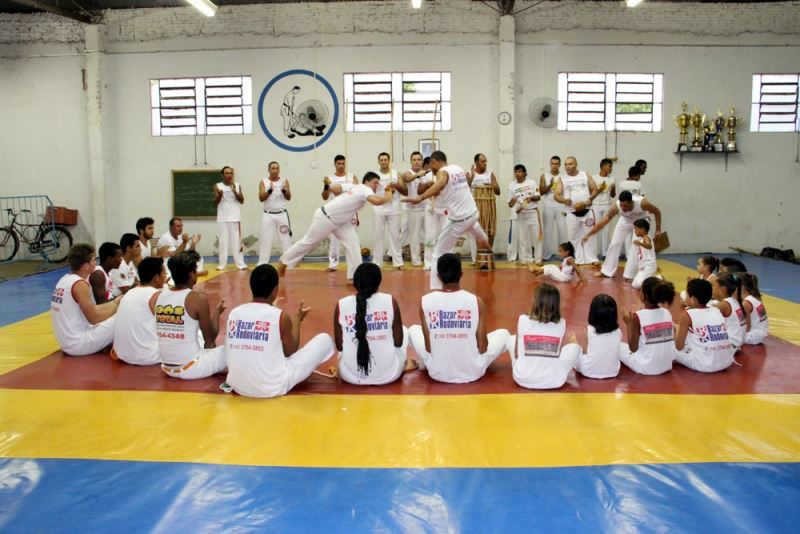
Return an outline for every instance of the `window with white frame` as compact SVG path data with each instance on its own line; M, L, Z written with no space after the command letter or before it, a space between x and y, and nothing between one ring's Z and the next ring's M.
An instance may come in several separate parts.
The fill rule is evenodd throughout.
M151 104L151 132L153 136L235 134L252 134L252 89L250 76L214 77L163 79L150 80Z
M800 131L800 117L798 113L800 74L755 74L753 78L750 132L793 132Z
M451 130L451 74L447 72L404 72L402 73L349 73L344 75L344 82L346 125L348 132L385 131L420 131Z
M662 131L663 93L663 74L609 73L558 73L558 129L565 131L627 131L658 132Z

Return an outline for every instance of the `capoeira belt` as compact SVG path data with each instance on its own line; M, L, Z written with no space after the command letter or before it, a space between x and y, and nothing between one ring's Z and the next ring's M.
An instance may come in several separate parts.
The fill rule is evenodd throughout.
M330 220L330 217L324 207L325 206L321 207L320 208L320 209L324 216Z
M460 223L465 221L477 215L478 213L477 211L466 217L460 219L456 219L448 218L450 222L455 223Z
M291 228L291 224L289 215L287 210L283 208L283 210L276 211L272 211L264 210L264 213L271 214L281 214L285 213L286 214L289 230L289 236L291 237L293 236Z
M166 364L162 364L162 370L168 373L175 374L179 374L182 372L187 370L197 363L198 358L195 358L190 361L182 366Z
M583 210L572 212L573 215L577 217L582 217L586 215L590 210L588 208Z

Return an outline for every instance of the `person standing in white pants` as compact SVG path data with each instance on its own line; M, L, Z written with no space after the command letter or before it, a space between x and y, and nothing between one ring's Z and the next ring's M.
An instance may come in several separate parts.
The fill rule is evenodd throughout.
M423 264L420 252L420 236L422 235L425 218L426 207L424 204L414 205L404 203L403 208L406 213L406 217L408 232L408 242L413 266L422 266ZM406 187L406 196L417 196L421 178L428 172L423 169L423 158L421 152L415 151L410 155L411 169L405 172L401 175L401 179Z
M514 167L515 181L509 184L508 191L508 205L517 217L519 248L519 261L524 264L531 264L535 259L536 265L542 265L543 251L542 245L543 241L542 227L538 205L540 199L538 187L535 181L527 178L527 171L524 165L519 164ZM531 250L532 246L534 250L532 259Z
M579 265L590 264L599 264L596 252L596 245L583 238L591 234L591 230L595 226L596 218L591 206L598 193L597 187L591 175L583 171L579 171L577 161L575 157L570 156L565 159L565 173L556 184L554 195L556 200L567 207L566 223L568 238L575 250L575 260Z
M470 171L466 174L471 193L474 198L476 187L491 187L494 195L501 195L501 190L498 181L494 173L488 170L487 165L488 161L486 155L479 153L474 156L473 164ZM467 236L466 240L470 249L471 262L475 264L478 250L476 240L471 236ZM494 239L493 229L484 228L488 235L489 249L493 249ZM479 206L479 212L483 209Z
M347 280L352 281L356 269L362 260L359 241L355 228L351 222L354 215L368 202L373 205L378 206L392 202L394 186L386 187L382 196L375 194L381 179L375 172L367 172L364 177L362 183L344 192L339 184L330 185L330 190L337 196L332 202L315 210L310 227L303 238L298 241L281 256L278 263L279 276L284 276L286 269L296 266L317 244L330 235L336 236L344 247L347 264Z
M421 203L425 206L424 225L425 229L424 244L424 271L430 271L432 267L433 252L440 233L447 223L446 210L437 205L435 198L430 198ZM416 193L421 194L434 183L434 174L430 169L430 158L426 157L423 163L423 168L428 172L422 177Z
M548 173L543 173L540 177L539 191L544 200L541 204L542 222L544 238L543 243L543 258L548 259L557 254L558 246L567 240L564 205L555 200L554 187L561 177L561 158L556 155L550 159L550 169Z
M247 268L243 256L241 238L241 206L244 202L244 198L240 184L234 181L234 169L229 166L224 166L221 171L223 181L214 185L214 200L217 207L217 218L219 249L218 270L224 270L227 264L229 247L236 267L241 270Z
M323 178L323 184L322 199L325 201L330 201L337 196L331 192L330 186L334 184L341 186L342 191L347 191L352 187L358 185L358 181L354 174L346 172L346 158L342 155L338 155L334 157L335 173ZM329 263L327 271L332 272L336 271L339 263L340 255L340 244L337 238L332 234L329 239ZM356 228L359 223L357 216L353 216L352 223Z
M284 395L299 383L307 379L320 364L330 358L334 353L331 335L319 333L301 348L300 343L300 326L310 309L300 302L293 318L274 305L278 291L279 277L275 268L268 264L256 266L250 277L250 286L253 297L252 302L241 305L232 310L227 320L227 332L225 347L228 357L228 371L226 382L235 392L243 396L269 398Z
M609 210L616 195L616 189L615 180L610 174L613 169L613 163L611 159L605 158L600 161L600 170L598 174L594 179L598 189L598 194L593 203L596 219L599 220L603 218ZM609 233L610 228L606 227L598 232L597 245L597 255L604 258L609 245L610 238Z
M442 284L442 290L429 293L422 297L420 311L421 324L408 328L412 346L420 358L420 369L427 368L430 377L438 381L452 383L466 383L481 379L489 365L505 351L509 335L508 330L499 329L487 334L485 323L485 306L481 298L460 288L462 270L460 257L450 252L438 258L436 271Z
M278 236L283 254L292 244L292 235L290 219L287 208L287 202L291 200L291 191L288 179L280 177L280 166L277 162L273 161L268 164L269 177L261 181L259 185L259 200L263 202L263 211L261 228L258 266L270 262L273 235Z
M600 272L595 273L595 277L614 277L619 261L619 255L626 237L633 232L633 222L639 219L646 218L648 213L653 214L656 221L656 236L661 235L661 213L658 207L643 198L635 198L628 190L620 193L618 201L582 240L584 244L597 232L601 230L612 221L615 216L619 215L620 217L614 229L607 253ZM638 257L629 250L628 258L623 275L625 279L632 280L638 271Z
M391 203L384 205L374 205L374 232L373 263L382 268L385 249L385 235L388 230L389 240L389 251L394 269L402 269L403 265L401 243L401 209L400 198L401 194L407 194L407 189L404 183L399 179L397 171L391 168L391 160L388 153L382 152L378 157L380 170L378 174L380 181L376 194L381 197L390 185L394 193Z
M403 200L414 205L432 197L436 197L436 202L439 207L446 210L448 222L440 234L433 252L430 285L430 289L440 289L443 285L436 272L437 259L443 254L452 251L456 243L461 236L466 234L475 237L478 245L482 248L490 248L487 235L480 226L478 212L475 201L470 192L466 174L462 168L456 165L449 165L445 154L441 151L434 151L431 156L431 170L436 174L436 181L419 196Z

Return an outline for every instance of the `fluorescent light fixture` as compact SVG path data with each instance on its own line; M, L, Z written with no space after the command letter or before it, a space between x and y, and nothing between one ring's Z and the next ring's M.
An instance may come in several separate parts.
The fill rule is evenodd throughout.
M420 9L422 4L422 0L411 0L412 8L416 9Z
M218 7L213 3L209 0L185 0L204 15L208 17L212 17L217 13Z
M637 6L644 0L626 0L626 3L627 7L632 8Z

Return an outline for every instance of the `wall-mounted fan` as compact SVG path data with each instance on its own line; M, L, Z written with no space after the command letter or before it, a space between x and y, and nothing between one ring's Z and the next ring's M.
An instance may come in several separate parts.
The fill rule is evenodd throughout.
M530 119L538 126L544 128L552 128L556 126L557 122L557 104L554 99L546 97L539 97L530 104L529 111Z
M317 136L322 136L328 124L329 114L327 107L321 102L317 100L307 100L300 104L295 111L295 118L296 122L292 129L293 132L299 135L304 136L312 135Z

